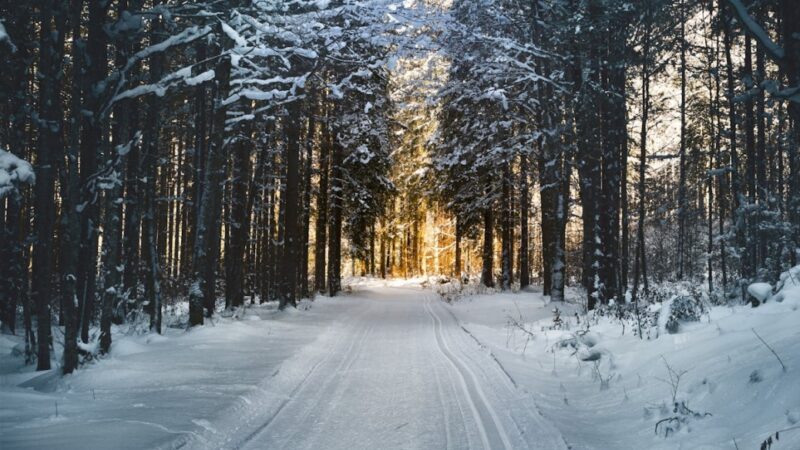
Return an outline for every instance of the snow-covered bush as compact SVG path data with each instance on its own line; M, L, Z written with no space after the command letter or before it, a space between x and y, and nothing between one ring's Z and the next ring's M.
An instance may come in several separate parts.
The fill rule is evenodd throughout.
M471 278L465 275L461 277L439 277L431 281L426 280L425 288L430 287L447 303L453 303L463 297L474 295L494 292L494 288L487 288L480 283L478 278Z
M688 294L681 294L674 297L669 303L668 308L663 308L662 312L664 320L664 325L667 332L674 334L679 332L681 322L694 322L699 321L703 314L705 314L708 310L699 292L695 292Z
M782 273L775 288L775 294L770 298L777 302L789 302L796 306L800 306L800 265L798 265L785 272Z
M623 328L623 334L628 330L632 330L633 334L638 337L641 329L641 337L645 339L654 339L658 337L658 322L660 307L660 303L652 303L648 301L644 301L640 298L639 304L629 303L617 303L602 306L593 311L593 318L595 322L600 318L605 317L621 324Z
M647 292L642 294L640 302L646 305L647 311L643 316L643 322L649 327L656 327L673 334L679 331L681 322L698 322L702 316L708 312L708 296L695 285L687 283L662 283L651 287ZM643 324L643 333L645 332Z
M570 334L570 336L557 342L556 345L559 348L572 350L572 355L577 357L580 361L596 361L600 360L603 354L601 351L594 348L599 342L599 336L588 330L579 330Z
M623 333L630 329L635 336L639 336L645 339L656 339L663 330L672 334L678 332L681 323L699 321L701 317L709 311L708 304L708 296L697 287L686 283L664 283L651 286L647 292L640 291L637 302L615 303L601 306L594 310L590 318L596 322L601 318L605 317L619 323L623 326Z
M768 283L760 282L756 282L758 283L753 283L748 286L747 289L748 294L752 297L752 304L754 307L759 305L767 301L772 295L772 286Z

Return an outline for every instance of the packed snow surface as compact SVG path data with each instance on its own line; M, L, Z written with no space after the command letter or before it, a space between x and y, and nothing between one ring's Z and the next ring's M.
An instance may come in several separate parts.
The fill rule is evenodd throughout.
M800 277L788 278L780 294L755 309L750 306L714 307L697 322L685 323L677 334L662 333L657 338L641 340L616 320L605 318L592 320L586 333L585 317L579 325L575 316L577 305L547 303L547 297L534 293L505 293L470 296L454 303L451 309L467 331L492 353L514 379L523 395L539 407L544 417L556 426L572 449L758 449L766 439L780 430L780 440L773 443L772 449L800 450L800 310ZM654 433L656 424L663 419L660 430L675 416L668 366L681 375L674 397L700 416L692 416L668 436ZM559 308L564 325L553 330L554 308ZM781 364L756 333L779 355L788 370L783 372ZM519 327L509 325L511 319L533 333L532 337Z
M43 448L77 449L177 447L207 449L231 448L354 449L397 448L510 448L561 449L567 447L556 429L517 391L498 365L464 331L435 293L412 286L380 285L356 287L354 294L302 304L307 310L281 312L255 307L245 320L224 320L187 332L172 329L163 337L155 335L118 338L109 357L60 380L54 372L39 374L25 371L3 375L0 406L0 449Z
M679 333L642 341L612 320L595 320L576 342L576 305L550 303L537 291L468 296L449 304L417 282L368 282L353 285L353 293L301 304L298 310L279 312L271 305L250 308L233 318L216 318L213 323L190 331L170 328L165 335L117 336L110 356L82 367L77 373L61 378L54 372L37 373L10 354L16 338L0 335L0 449L58 448L63 449L148 448L230 449L447 449L713 449L757 447L772 433L800 425L799 341L800 291L785 286L781 303L770 301L759 307L714 308L698 323L686 324ZM683 374L675 396L695 412L711 414L693 418L668 437L654 433L655 422L670 415L672 394L665 362ZM784 431L775 449L800 449L800 432ZM788 369L784 372L773 354L753 333L754 329L780 356ZM550 330L556 306L564 326Z

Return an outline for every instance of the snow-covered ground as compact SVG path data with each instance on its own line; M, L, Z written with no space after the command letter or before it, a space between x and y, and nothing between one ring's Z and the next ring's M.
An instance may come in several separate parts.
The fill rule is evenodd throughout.
M0 337L0 449L141 449L169 443L182 436L199 434L214 427L223 411L264 395L264 389L269 389L269 380L288 360L308 360L312 342L328 340L335 333L338 321L353 313L356 300L322 298L310 305L306 302L300 305L303 310L278 312L273 305L249 308L240 319L215 319L212 324L187 332L182 329L167 329L165 335L115 336L111 356L82 368L74 374L60 379L56 370L42 373L33 372L31 366L22 366L21 358L11 356L12 348L20 342L5 335ZM267 393L282 398L286 393L275 390Z
M756 448L773 432L794 427L800 422L800 327L800 289L785 292L783 303L771 300L759 307L714 308L701 322L683 326L680 333L642 341L611 319L595 320L574 349L567 344L583 326L577 325L572 304L558 305L566 326L552 331L553 309L538 292L470 296L447 305L432 290L420 288L420 280L406 282L352 281L352 294L303 303L298 311L277 312L273 306L253 307L236 319L224 318L189 332L172 328L164 335L116 337L112 355L61 379L54 372L34 373L10 352L16 340L0 336L0 449L35 448L88 449L123 448L279 448L302 449L446 448L595 449ZM672 421L661 424L677 429L668 438L654 432L657 421L674 415L667 365L682 376L675 392L676 401L703 417L687 416L679 428ZM783 432L773 449L800 449L800 429ZM785 373L773 354L753 333L753 328L778 354L789 369Z
M282 393L280 397L266 394L238 408L214 424L214 429L200 435L186 436L184 442L191 448L214 449L220 448L355 449L399 448L418 449L505 448L560 449L567 448L557 430L520 396L498 365L464 332L445 306L432 291L419 289L419 283L358 283L349 299L359 305L336 328L330 339L315 341L306 362L285 363L276 379L265 381L265 389Z
M269 307L251 308L241 320L223 319L189 332L171 330L164 336L117 337L110 356L62 379L54 372L34 373L9 354L15 341L4 337L0 389L0 447L4 449L31 448L94 449L117 448L330 448L353 449L396 448L526 448L557 449L566 447L558 431L523 399L502 371L462 329L435 293L420 288L417 282L374 283L361 280L350 295L303 304L301 310L281 313Z
M465 327L502 365L514 379L522 395L538 406L545 418L558 428L573 449L759 449L763 441L783 429L772 449L800 450L800 285L784 289L783 302L772 300L760 306L715 307L697 323L684 324L678 334L661 333L657 339L641 340L615 320L603 319L591 324L587 334L572 314L577 308L573 305L547 304L543 295L535 293L500 294L471 296L453 303L450 309ZM681 373L674 399L684 414L674 412L672 385L668 365L673 369L673 379ZM569 329L551 330L556 306ZM659 425L659 434L655 434L655 424L661 420L679 416L687 420L678 427L675 421L666 420ZM780 356L787 368L785 373L779 361L756 335L753 330ZM570 345L579 333L577 349ZM667 426L673 428L668 437L663 436ZM681 404L701 416L682 410ZM598 358L597 362L580 360Z

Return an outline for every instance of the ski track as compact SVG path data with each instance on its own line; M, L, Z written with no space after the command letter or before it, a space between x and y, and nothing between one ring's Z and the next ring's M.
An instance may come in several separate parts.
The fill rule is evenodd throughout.
M512 447L508 437L494 410L488 402L485 395L478 382L474 372L457 356L453 353L442 335L442 322L431 306L431 300L426 298L424 304L425 310L433 317L437 345L442 355L446 357L456 372L465 395L479 427L485 449L498 448L500 442L505 449L511 449ZM490 420L486 419L487 414Z
M304 391L308 389L308 381L321 365L322 366L335 357L335 352L329 352L323 359L314 364L311 370L302 379L293 390L289 397L282 402L269 419L249 434L235 446L229 447L232 449L237 449L244 448L256 440L260 435L269 430L270 426L278 419L285 407L302 396ZM355 348L368 329L365 328L355 333L355 337L351 337L351 341L346 351L346 356L337 368L333 374L340 373L343 366L345 366L353 353ZM329 375L326 380L325 387L329 386L333 381L334 375ZM306 404L304 417L308 416L309 412L313 409L312 405ZM321 398L317 397L313 406L319 404ZM295 434L301 430L295 430Z
M171 448L269 449L362 449L385 448L421 449L436 448L472 448L495 449L534 448L549 449L566 448L562 437L539 413L531 398L518 391L499 361L478 342L435 295L418 288L400 287L373 287L355 292L351 297L363 304L354 315L343 321L332 324L331 336L313 342L294 360L267 376L254 397L242 398L237 406L221 412L216 424L213 420L203 436L184 437L172 443Z

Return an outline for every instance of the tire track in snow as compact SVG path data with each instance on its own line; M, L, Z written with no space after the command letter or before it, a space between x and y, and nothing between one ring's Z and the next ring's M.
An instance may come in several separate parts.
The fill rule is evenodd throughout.
M463 390L478 426L484 448L489 449L496 448L500 446L508 450L513 448L505 430L495 411L491 406L482 390L475 374L460 358L453 353L443 336L442 329L442 321L431 306L431 300L427 296L423 304L425 309L433 320L437 347L456 372Z

